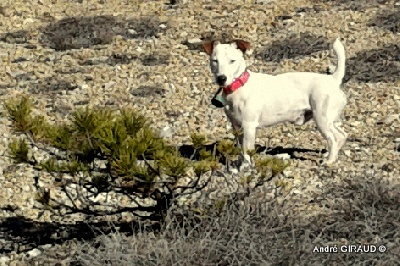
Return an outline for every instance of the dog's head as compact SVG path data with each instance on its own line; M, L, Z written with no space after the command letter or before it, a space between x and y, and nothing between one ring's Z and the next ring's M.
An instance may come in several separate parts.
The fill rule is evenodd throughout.
M216 83L221 87L227 86L233 82L235 78L239 77L246 69L246 65L243 54L250 48L250 43L242 40L236 40L231 43L227 44L223 44L218 41L214 41L208 42L203 44L203 48L208 55L210 55L210 64L211 70L215 78Z

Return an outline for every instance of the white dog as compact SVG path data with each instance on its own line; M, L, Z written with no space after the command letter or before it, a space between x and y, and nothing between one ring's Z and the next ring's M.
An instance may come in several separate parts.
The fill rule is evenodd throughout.
M241 146L244 159L249 163L251 158L246 151L254 149L256 132L256 128L263 126L271 126L278 123L288 121L300 126L313 118L319 130L327 141L328 145L328 156L325 164L331 164L337 161L339 152L348 136L338 124L347 101L344 93L340 88L345 72L345 49L338 38L333 44L333 48L337 56L338 64L335 72L331 75L307 72L292 72L276 75L257 73L247 70L244 55L245 51L250 48L250 44L242 40L237 40L229 44L223 44L218 41L203 43L204 50L210 57L211 70L220 89L213 98L212 103L218 107L224 106L225 112L235 131L242 129L243 134L238 139Z

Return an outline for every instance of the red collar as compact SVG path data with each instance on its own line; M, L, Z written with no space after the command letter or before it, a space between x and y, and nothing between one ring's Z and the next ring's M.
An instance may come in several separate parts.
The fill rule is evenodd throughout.
M246 71L238 78L234 79L234 81L229 85L225 87L223 87L223 91L225 94L229 94L232 93L241 87L248 81L249 77L250 76L248 71Z

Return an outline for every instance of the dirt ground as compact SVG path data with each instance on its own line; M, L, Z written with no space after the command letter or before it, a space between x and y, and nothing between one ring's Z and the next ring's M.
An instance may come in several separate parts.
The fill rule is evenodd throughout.
M367 261L375 265L396 265L400 246L399 228L400 208L400 95L399 91L400 57L400 2L386 0L303 0L227 1L107 0L3 0L0 4L0 101L22 94L30 95L34 101L36 114L45 114L52 121L67 121L73 109L84 106L120 108L126 106L138 108L151 120L155 129L172 128L167 141L177 145L189 143L190 132L204 133L211 142L233 137L226 129L227 122L223 111L210 105L210 99L216 90L208 66L208 58L201 48L201 41L213 38L233 39L242 38L252 43L252 54L246 58L251 70L274 74L290 71L309 71L325 73L328 66L337 64L330 45L339 36L346 47L346 72L343 87L348 99L343 126L350 136L340 156L338 165L332 168L324 168L317 163L326 144L312 122L301 127L285 124L259 130L256 143L266 147L269 154L289 154L291 165L279 183L274 183L265 188L268 193L279 190L274 199L264 203L276 214L261 219L280 219L281 223L265 223L267 232L282 237L264 239L265 256L253 265L306 265L307 261L316 265L320 262L341 264L352 261L354 265ZM40 258L51 266L54 262L67 263L62 255L49 259L52 254L66 253L70 246L70 241L82 227L68 226L69 237L42 237L43 232L56 233L55 218L36 208L32 195L35 191L34 176L45 179L46 175L27 165L15 165L8 156L7 148L14 135L4 107L0 105L0 226L3 232L0 241L0 265L32 264ZM312 256L312 246L361 244L384 245L388 249L382 254L332 254L325 258ZM88 261L93 264L103 255L97 255ZM29 227L30 231L19 232L19 226ZM249 222L250 227L261 224ZM140 261L136 256L129 261ZM227 260L228 265L236 264Z

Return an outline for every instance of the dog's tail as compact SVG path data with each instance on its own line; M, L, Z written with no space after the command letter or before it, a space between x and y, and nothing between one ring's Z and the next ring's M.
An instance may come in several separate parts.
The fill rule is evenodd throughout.
M333 74L334 79L336 79L340 84L345 74L345 49L339 38L337 38L334 43L333 46L333 50L335 51L337 58L337 66Z

